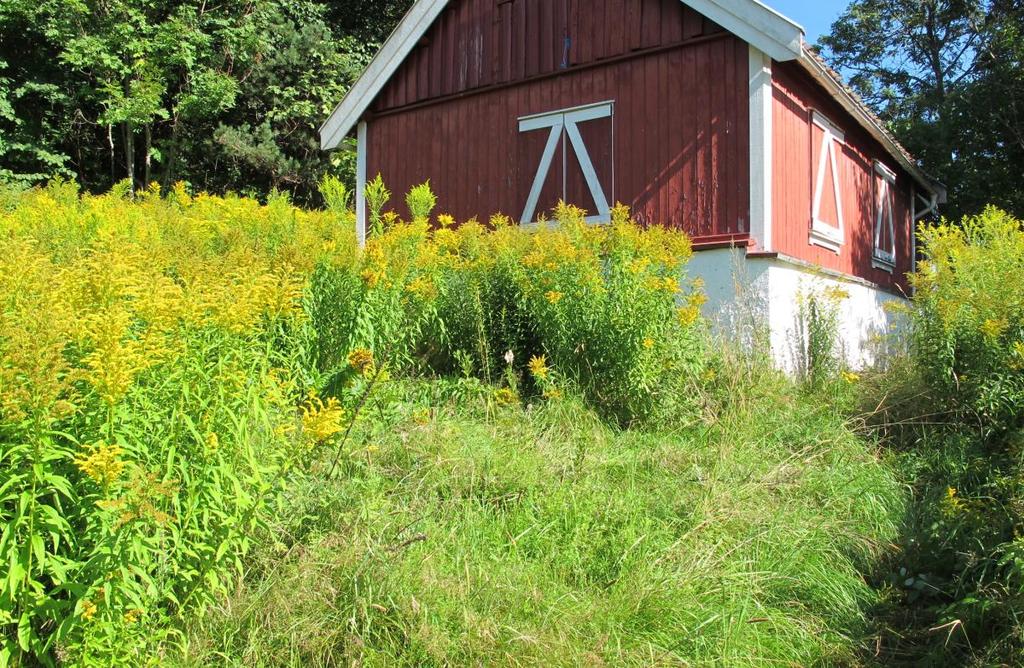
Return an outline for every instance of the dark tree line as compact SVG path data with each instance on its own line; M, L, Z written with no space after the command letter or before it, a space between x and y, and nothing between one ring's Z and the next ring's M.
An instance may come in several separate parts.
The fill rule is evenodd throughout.
M57 175L73 177L90 190L101 190L130 177L137 188L156 180L164 185L183 179L198 189L216 191L232 189L259 195L273 188L291 192L298 201L308 201L319 178L326 172L345 173L350 157L343 152L328 155L320 151L316 129L374 53L410 0L194 0L0 0L0 179L32 183Z
M990 202L1024 218L1024 188L1020 185L1024 162L1024 4L1021 0L855 0L832 27L831 33L821 39L821 51L833 67L847 75L853 88L879 113L909 150L920 160L924 168L949 187L949 201L942 212L953 218L978 211Z

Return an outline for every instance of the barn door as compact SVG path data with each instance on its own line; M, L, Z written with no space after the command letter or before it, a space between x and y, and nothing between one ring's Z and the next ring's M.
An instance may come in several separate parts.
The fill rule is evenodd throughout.
M605 102L528 116L519 118L522 163L520 189L524 203L520 223L527 224L536 222L538 215L550 210L561 200L584 209L590 213L586 221L593 223L607 222L610 218L613 184L613 102Z

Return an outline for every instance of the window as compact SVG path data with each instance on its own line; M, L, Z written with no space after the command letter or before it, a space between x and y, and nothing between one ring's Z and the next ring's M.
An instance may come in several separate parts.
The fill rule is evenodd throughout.
M585 219L591 223L601 223L610 221L609 199L580 129L581 124L590 124L607 118L606 126L596 128L602 144L600 167L606 181L611 179L613 184L612 163L613 101L522 117L518 119L520 134L548 128L549 133L520 218L521 225L534 223L539 201L557 153L561 149L560 170L561 182L557 186L562 200L579 205L594 213ZM578 179L574 169L570 174L570 166L577 165L582 177L583 185L592 202L572 201L581 198L575 185ZM575 159L571 161L567 153L570 145Z
M844 227L841 188L840 162L836 156L844 143L844 133L826 118L815 111L812 115L812 148L814 160L812 164L816 166L815 174L810 243L824 247L838 254L844 240Z
M872 265L877 268L890 272L894 271L896 255L894 217L895 174L879 161L874 161L874 188L875 224L873 238Z

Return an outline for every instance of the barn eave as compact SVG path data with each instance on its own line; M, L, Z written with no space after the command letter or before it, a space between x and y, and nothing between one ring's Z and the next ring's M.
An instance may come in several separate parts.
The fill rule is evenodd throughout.
M325 150L336 148L357 123L369 106L447 5L449 0L417 0L396 27L366 69L320 128L321 148Z

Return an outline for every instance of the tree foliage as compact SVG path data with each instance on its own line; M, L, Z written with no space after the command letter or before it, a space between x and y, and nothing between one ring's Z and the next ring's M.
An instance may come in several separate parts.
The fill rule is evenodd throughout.
M929 172L950 187L950 202L946 212L955 217L978 210L991 201L1019 214L1024 212L1024 195L1020 195L1013 167L1024 155L1024 77L1020 73L1024 47L1020 27L1024 14L1020 0L854 0L821 40L821 50L831 65L848 76L851 86L873 107Z
M165 185L182 179L203 190L243 189L258 196L274 189L289 191L301 202L311 198L323 173L343 173L351 161L343 152L330 156L320 151L316 129L361 70L407 4L406 0L351 0L338 4L309 0L227 0L217 3L191 3L178 0L5 0L0 3L0 178L32 183L57 175L74 176L89 189L103 190L128 177L137 188L155 179Z

